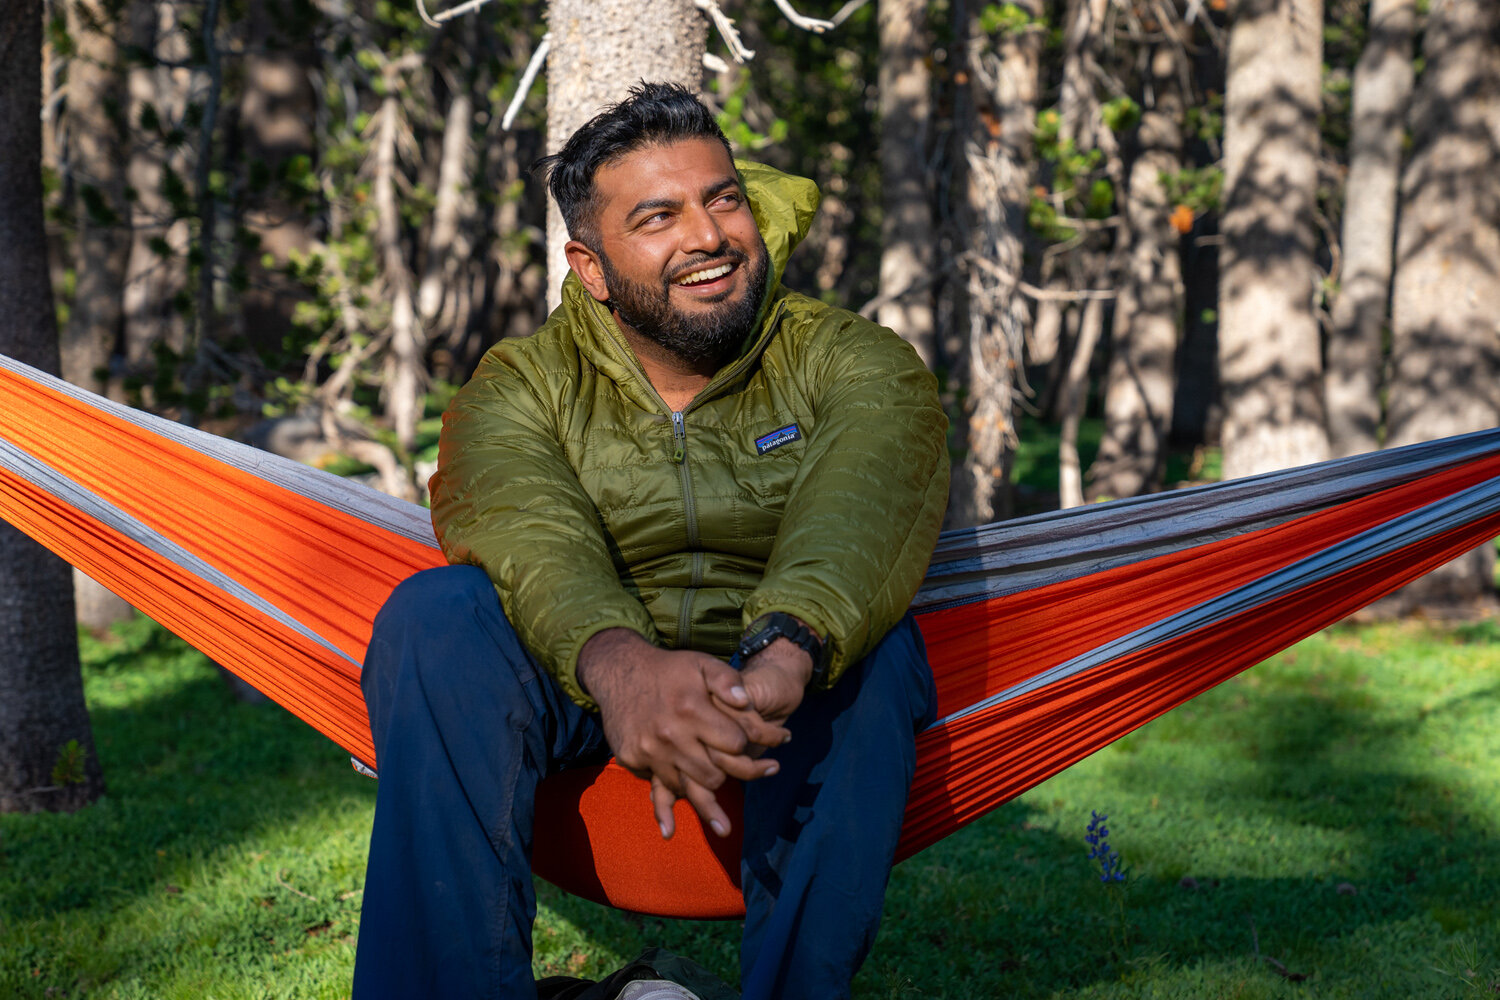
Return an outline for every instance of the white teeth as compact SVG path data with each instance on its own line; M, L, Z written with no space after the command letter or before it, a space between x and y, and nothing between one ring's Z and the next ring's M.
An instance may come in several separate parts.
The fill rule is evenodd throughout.
M717 267L693 272L678 280L678 284L690 284L712 280L729 273L734 267L730 264L725 264Z

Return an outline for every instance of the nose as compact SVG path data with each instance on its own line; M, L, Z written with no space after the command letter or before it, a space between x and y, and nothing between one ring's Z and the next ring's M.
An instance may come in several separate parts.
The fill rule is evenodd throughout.
M706 206L700 204L687 211L683 219L680 231L682 240L680 249L683 254L709 254L717 252L725 242L724 232L718 220Z

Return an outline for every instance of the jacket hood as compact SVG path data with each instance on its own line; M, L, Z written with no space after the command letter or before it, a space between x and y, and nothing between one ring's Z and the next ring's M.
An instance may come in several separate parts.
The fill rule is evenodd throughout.
M770 305L780 294L782 277L791 254L809 232L822 197L814 181L788 174L768 165L737 159L734 164L743 182L755 222L766 245L769 261L766 294L755 329L731 364L764 346L765 321ZM593 298L570 269L563 282L559 312L566 315L580 339L580 346L617 384L635 383L638 367L607 306ZM651 409L654 391L639 385L641 404Z
M768 298L776 292L791 254L809 232L821 200L821 194L812 180L784 173L770 166L745 160L736 160L735 165L745 186L754 218L766 244L771 263L771 270L767 287Z

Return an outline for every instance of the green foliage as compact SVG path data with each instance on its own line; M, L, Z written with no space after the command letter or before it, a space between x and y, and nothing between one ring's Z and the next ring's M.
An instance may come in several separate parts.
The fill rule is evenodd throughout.
M1174 173L1160 173L1159 178L1167 193L1168 200L1174 204L1186 205L1198 213L1215 211L1220 207L1223 182L1223 171L1218 165L1198 168L1190 168Z
M60 58L68 58L76 54L77 49L76 44L68 30L66 16L60 8L46 21L46 38L55 55Z
M1034 135L1035 149L1039 160L1051 167L1051 186L1034 189L1027 213L1028 226L1044 241L1054 243L1072 240L1077 234L1078 228L1065 222L1066 217L1101 219L1111 216L1115 210L1115 192L1113 182L1101 172L1105 154L1097 148L1079 149L1073 139L1061 137L1061 116L1054 107L1038 112ZM1114 109L1111 117L1118 123L1128 120L1134 105L1126 99L1126 103L1112 102Z
M978 18L981 29L988 35L1013 35L1044 23L1041 19L1033 16L1024 8L1012 2L997 4L988 4L980 10Z
M1222 139L1224 126L1222 93L1210 92L1205 95L1202 103L1193 105L1186 109L1184 119L1186 133L1204 142L1215 142Z
M74 784L81 784L87 780L85 766L87 758L87 750L81 746L76 739L71 739L60 748L50 776L53 786L63 787Z
M735 149L745 152L761 150L770 145L785 142L790 128L787 119L779 116L773 118L765 132L758 131L745 119L746 97L751 85L749 77L741 77L732 91L723 97L721 110L717 117L719 124Z
M1112 133L1122 134L1136 128L1140 123L1142 112L1141 106L1128 95L1121 95L1103 103L1100 107L1102 121Z

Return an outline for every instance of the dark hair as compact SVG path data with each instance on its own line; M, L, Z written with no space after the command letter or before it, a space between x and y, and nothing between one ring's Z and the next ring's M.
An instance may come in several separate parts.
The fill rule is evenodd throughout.
M628 98L606 108L572 134L559 152L535 161L532 173L547 172L549 188L559 207L569 235L597 250L595 174L599 169L639 149L694 138L718 140L732 156L728 141L712 113L693 93L680 84L643 82L631 88Z

